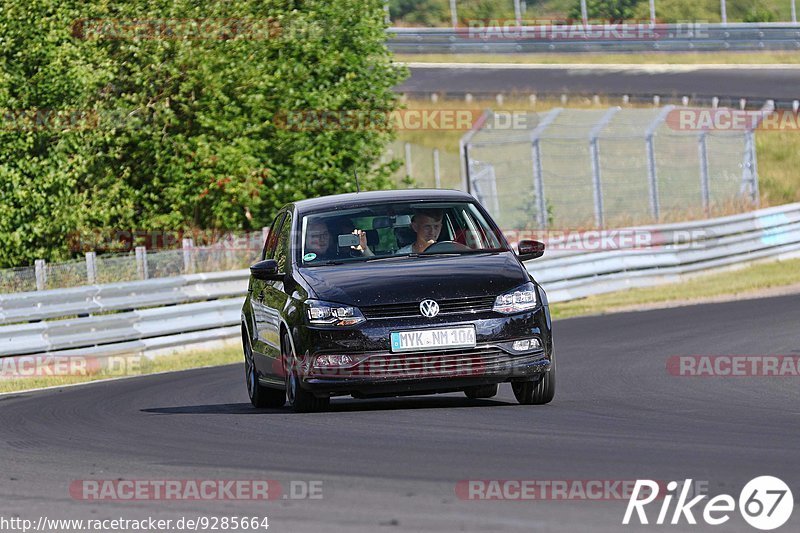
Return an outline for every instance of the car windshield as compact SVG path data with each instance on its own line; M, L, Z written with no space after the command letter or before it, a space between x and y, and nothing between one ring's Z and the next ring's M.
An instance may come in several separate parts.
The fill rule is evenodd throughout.
M302 221L302 243L299 259L304 266L313 266L393 258L475 253L503 251L507 250L504 240L493 228L475 204L468 202L398 202L372 205L346 210L334 210L306 215Z

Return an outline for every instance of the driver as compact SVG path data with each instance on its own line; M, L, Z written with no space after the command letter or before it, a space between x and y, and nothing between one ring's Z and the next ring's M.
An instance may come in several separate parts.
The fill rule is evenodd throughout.
M439 209L430 209L428 210L419 210L412 216L411 223L411 228L416 232L416 240L411 244L399 249L397 253L423 253L428 247L436 242L442 229L443 211Z

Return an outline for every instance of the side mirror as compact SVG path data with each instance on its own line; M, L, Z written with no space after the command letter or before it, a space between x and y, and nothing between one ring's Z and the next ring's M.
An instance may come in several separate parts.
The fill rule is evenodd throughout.
M545 244L539 241L531 240L521 240L518 245L518 255L521 261L525 261L534 259L544 256Z
M272 259L267 259L251 265L250 270L251 275L256 279L267 281L277 281L282 279L285 275L278 272L278 265L276 260Z

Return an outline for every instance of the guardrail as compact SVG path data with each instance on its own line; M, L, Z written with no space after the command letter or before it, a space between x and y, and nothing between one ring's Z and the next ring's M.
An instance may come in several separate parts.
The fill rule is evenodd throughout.
M135 353L148 354L180 347L234 340L239 336L240 309L247 285L248 270L192 275L135 282L0 295L0 356L21 356L46 353L63 355L104 356ZM589 251L582 249L549 250L545 258L527 263L528 269L547 290L550 302L558 302L621 289L677 280L683 275L770 258L786 258L800 255L800 207L799 203L709 220L632 228L626 230L654 236L649 247L620 246L614 250Z
M740 23L718 24L696 23L660 24L636 24L578 25L507 26L480 26L452 28L391 28L388 32L388 46L395 53L521 53L601 51L608 52L633 52L656 51L672 52L715 51L800 50L800 26L790 23Z

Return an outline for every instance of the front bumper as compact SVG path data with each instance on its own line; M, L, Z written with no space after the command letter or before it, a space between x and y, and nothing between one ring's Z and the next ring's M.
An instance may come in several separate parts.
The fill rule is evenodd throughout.
M470 320L449 317L438 320L416 318L399 320L370 320L352 329L333 330L329 328L304 327L300 334L302 346L307 347L302 353L300 386L319 396L341 395L350 394L357 397L381 396L446 392L462 390L466 387L535 379L549 370L552 350L549 312L546 306L541 306L533 311L511 315L485 313ZM389 344L390 331L463 326L468 324L475 324L477 345L473 348L401 353L392 353ZM350 364L332 368L316 368L313 363L319 355L348 354L354 359ZM521 353L514 351L511 346L514 340L537 338L540 342L539 348Z

